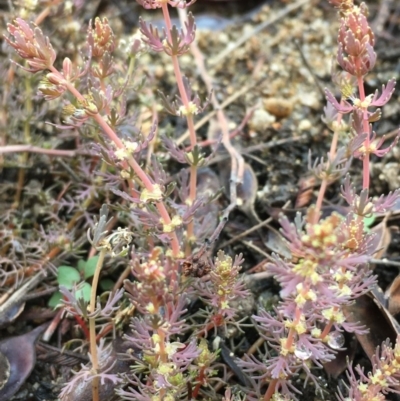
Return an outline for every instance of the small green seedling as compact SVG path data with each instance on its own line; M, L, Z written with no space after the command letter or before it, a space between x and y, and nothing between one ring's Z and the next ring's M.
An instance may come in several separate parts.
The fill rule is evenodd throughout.
M58 267L57 272L57 279L59 286L63 286L70 290L77 284L92 277L94 274L98 259L98 255L89 258L87 261L81 260L78 263L77 268L63 265ZM91 290L91 284L84 282L79 288L76 293L76 298L81 298L85 301L89 303ZM61 304L62 294L58 291L53 294L48 303L49 306L54 308Z

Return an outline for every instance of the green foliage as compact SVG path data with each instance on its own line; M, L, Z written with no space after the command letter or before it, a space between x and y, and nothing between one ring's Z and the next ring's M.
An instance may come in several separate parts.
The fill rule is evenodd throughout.
M82 281L93 277L99 256L97 255L88 259L87 261L83 260L79 260L76 268L63 265L58 267L57 272L57 281L59 286L63 286L70 290L76 285ZM84 281L75 294L78 299L82 298L84 301L89 302L91 290L91 284ZM56 291L49 300L48 305L54 308L61 303L62 296L60 292Z
M78 263L78 269L81 274L83 274L83 277L85 280L93 276L96 268L97 263L99 256L97 255L90 258L86 261L80 260Z

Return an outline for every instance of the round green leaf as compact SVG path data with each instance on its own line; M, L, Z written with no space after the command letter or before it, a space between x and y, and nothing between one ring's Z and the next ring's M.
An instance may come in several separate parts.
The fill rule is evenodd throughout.
M96 267L99 258L99 254L88 259L85 263L85 265L83 269L85 279L92 277L94 275Z
M48 302L48 306L54 308L61 304L62 296L62 295L59 291L55 291L57 292L53 293L51 297Z
M82 259L81 258L78 262L77 269L80 270L78 271L82 273L86 264L86 261Z
M57 270L57 279L59 286L64 285L67 289L71 289L75 283L79 282L81 280L79 272L74 268L69 266L59 266Z
M92 288L90 284L85 282L81 285L80 285L78 290L77 290L75 295L76 299L82 299L87 302L89 302L90 301L91 289Z

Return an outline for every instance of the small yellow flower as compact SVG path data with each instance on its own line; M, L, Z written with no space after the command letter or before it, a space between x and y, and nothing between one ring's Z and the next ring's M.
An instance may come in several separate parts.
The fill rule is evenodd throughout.
M146 203L150 201L161 201L163 196L160 185L158 184L154 184L152 189L151 191L146 188L143 189L141 193L140 199L141 201Z
M287 343L288 339L286 338L282 338L281 340L280 338L281 347L280 354L284 356L288 355L290 353L294 353L295 349L295 346L293 345L289 348L287 347Z
M174 342L170 343L166 343L165 348L168 357L172 357L178 350L183 348L186 346L182 343L178 342Z
M170 249L169 248L166 252L166 256L170 258L172 258L181 259L185 257L184 252L182 251L179 252L178 255L175 256L173 253L174 252Z
M344 322L345 321L345 317L341 311L336 310L336 308L332 307L333 308L329 308L322 311L322 315L328 320L332 322L336 322L340 324Z
M358 386L359 391L364 394L368 391L368 384L364 383L360 383Z
M222 310L230 308L229 307L229 303L226 299L225 301L221 302L221 308Z
M160 219L160 221L163 225L163 232L165 233L169 233L174 231L176 227L180 226L182 223L183 222L181 217L177 215L175 215L169 224L165 224L163 219Z
M125 179L129 179L130 177L130 176L129 172L125 170L121 170L120 174L121 178Z
M115 151L115 156L116 156L118 160L123 160L127 158L128 156L128 154L125 148L120 148Z
M125 140L123 142L127 150L131 155L138 147L138 143L136 142Z
M197 105L192 102L189 102L187 107L183 106L183 105L179 107L177 114L180 116L183 116L194 115L198 114L199 110L197 106Z
M203 338L202 338L199 343L198 348L199 351L201 351L200 355L195 359L195 361L199 367L207 366L211 366L210 365L215 358L215 354L211 352L209 350L207 341Z
M322 332L321 329L315 328L311 330L311 334L314 338L318 338L320 337Z

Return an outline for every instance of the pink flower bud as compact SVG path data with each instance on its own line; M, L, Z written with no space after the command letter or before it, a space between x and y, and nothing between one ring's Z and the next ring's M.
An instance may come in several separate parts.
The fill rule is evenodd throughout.
M13 24L8 24L8 31L12 38L5 38L8 43L13 47L22 58L26 59L30 68L25 70L31 72L35 72L50 69L53 65L56 58L56 54L49 41L49 38L44 36L42 31L37 27L33 29L30 26L27 22L20 18L16 18Z
M87 38L89 45L92 49L92 56L95 58L102 57L106 51L112 53L115 49L116 45L116 41L112 30L106 17L102 19L96 17L93 28L91 21L89 24L88 33L88 38Z

